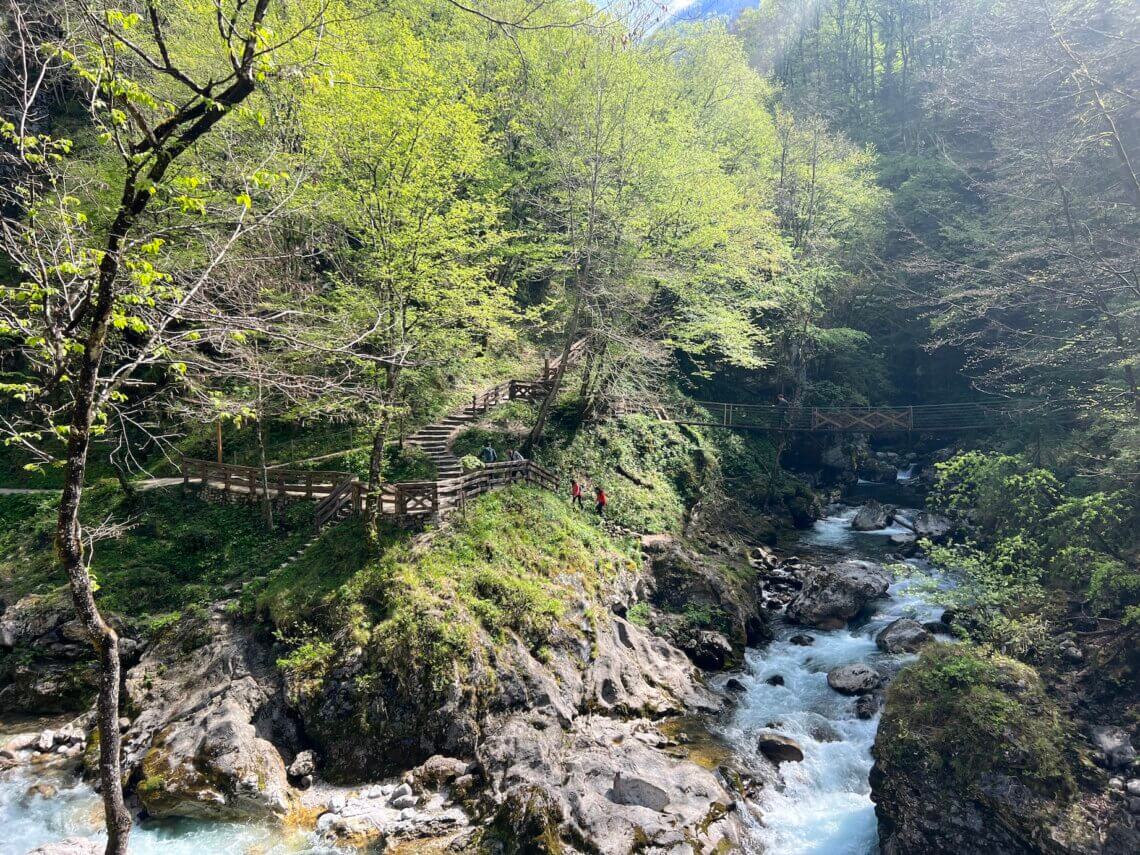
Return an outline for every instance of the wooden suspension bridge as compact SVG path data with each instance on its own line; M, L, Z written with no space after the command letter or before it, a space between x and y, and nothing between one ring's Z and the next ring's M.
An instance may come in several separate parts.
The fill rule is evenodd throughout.
M624 401L615 403L614 415L640 413L665 421L688 425L774 431L811 432L857 432L862 433L917 432L944 433L990 428L1030 418L1047 417L1054 420L1070 420L1074 415L1069 408L1054 402L1011 400L993 403L972 402L894 407L811 407L788 404L754 404L694 401L683 407L670 408L659 404Z

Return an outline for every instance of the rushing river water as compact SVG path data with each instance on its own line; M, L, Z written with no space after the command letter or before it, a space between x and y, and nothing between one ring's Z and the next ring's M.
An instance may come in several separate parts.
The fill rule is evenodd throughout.
M912 657L886 655L877 649L873 638L885 625L902 616L924 621L936 619L942 610L925 602L915 589L925 570L919 562L913 562L916 573L891 585L890 597L877 602L867 620L836 631L805 630L816 640L809 647L794 644L788 639L806 629L784 624L777 629L775 639L764 648L748 650L745 674L738 677L747 687L723 736L744 756L755 756L758 733L770 729L794 739L803 748L804 760L780 765L783 783L763 788L758 805L764 819L755 831L766 852L783 855L865 855L878 851L877 828L868 780L878 719L859 720L854 713L854 698L841 695L828 687L825 677L830 668L863 661L885 672L894 671ZM842 557L880 559L889 551L889 535L906 531L897 527L871 533L855 532L849 527L854 508L840 510L820 521L800 538L796 551L809 557L833 560ZM767 682L773 676L783 677L782 686Z

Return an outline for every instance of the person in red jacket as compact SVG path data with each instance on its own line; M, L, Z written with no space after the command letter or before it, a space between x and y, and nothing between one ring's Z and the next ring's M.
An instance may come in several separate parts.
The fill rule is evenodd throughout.
M604 512L607 502L607 498L602 488L599 486L595 488L595 495L596 503L595 507L596 513L600 516L604 516Z
M583 506L582 493L582 486L576 479L572 479L571 488L572 506L576 506L580 508Z

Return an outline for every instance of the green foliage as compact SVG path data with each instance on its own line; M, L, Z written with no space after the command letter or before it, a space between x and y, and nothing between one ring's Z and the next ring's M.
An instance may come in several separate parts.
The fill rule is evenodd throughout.
M615 572L632 560L632 545L611 539L592 517L572 511L566 498L538 489L517 487L482 496L445 528L430 535L430 547L397 536L382 542L380 554L360 568L342 560L306 556L296 564L303 568L271 579L270 588L258 596L259 612L302 645L311 639L297 627L311 627L363 648L371 664L370 673L389 675L409 692L441 692L470 667L474 657L487 657L487 649L514 635L537 656L564 621L570 603L592 597ZM298 679L306 692L313 691L315 678L307 674ZM310 646L296 662L307 663L316 654Z
M627 618L633 624L644 627L648 626L650 615L650 605L646 602L642 601L634 604L628 611Z
M645 416L635 415L606 421L574 434L567 445L544 448L539 457L568 478L575 477L584 485L585 501L589 502L594 487L602 486L608 496L607 515L619 523L639 532L679 532L687 509L696 500L707 471L716 466L716 455L699 434Z
M945 594L944 599L980 610L972 634L1019 656L1040 649L1046 642L1053 606L1052 588L1060 586L1087 597L1096 613L1130 620L1140 602L1140 575L1128 553L1137 536L1136 501L1123 492L1072 495L1051 472L1030 466L1019 458L973 451L938 465L936 483L927 501L954 516L972 532L966 542L929 547L931 559L960 573L960 587Z
M1074 790L1073 761L1068 749L1070 725L1046 695L1039 677L1030 667L982 648L942 644L926 646L918 662L904 669L890 685L875 751L887 756L893 766L926 776L951 775L959 790L980 798L980 779L987 773L1013 774L1023 784L1044 797L1064 799Z
M111 484L100 484L85 493L84 519L90 524L106 520L135 521L121 536L96 543L92 571L99 584L99 600L108 610L129 616L157 615L211 602L225 595L228 587L272 570L311 535L311 507L296 504L285 515L276 531L268 531L256 506L205 503L192 493L184 497L178 489L145 491L128 500ZM0 582L7 602L27 593L52 590L66 581L55 563L52 552L57 498L49 495L0 496Z

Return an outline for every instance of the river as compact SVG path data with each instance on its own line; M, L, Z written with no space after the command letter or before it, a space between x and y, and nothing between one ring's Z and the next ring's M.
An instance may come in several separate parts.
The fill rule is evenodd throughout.
M916 585L931 576L923 562L911 561L914 572L892 584L889 597L877 602L868 616L845 629L833 631L806 630L816 640L809 646L794 645L789 639L805 628L780 623L770 644L747 651L745 672L735 676L746 686L730 719L721 726L719 735L739 754L757 763L757 733L770 728L796 740L804 751L804 762L781 764L781 781L763 788L756 804L763 818L753 829L761 851L783 855L868 855L877 851L877 830L868 779L878 717L863 721L854 716L853 699L836 693L825 683L828 669L862 661L889 673L913 657L885 655L876 648L873 637L889 622L904 615L922 621L936 619L942 609L925 602ZM29 849L70 835L100 838L101 812L97 794L73 775L25 768L0 774L0 855L20 855ZM132 836L132 855L196 855L207 852L274 854L331 852L328 848L315 846L313 833L250 824L152 821L138 826ZM889 536L906 530L894 527L874 533L854 532L849 525L856 509L840 507L784 547L810 560L833 561L846 557L880 560L890 551ZM57 789L49 798L30 791L37 782ZM769 677L782 676L783 685L770 685Z
M747 687L721 734L738 754L756 761L757 734L769 728L794 739L803 748L804 760L780 765L781 781L762 789L757 805L762 816L753 831L763 851L785 855L865 855L878 851L877 827L868 779L872 764L871 751L879 719L860 720L854 715L854 699L838 694L827 685L826 674L832 668L861 661L889 674L914 657L883 654L875 645L874 636L891 621L904 616L923 621L936 620L943 609L926 602L920 593L932 575L928 565L913 559L912 571L891 585L889 597L874 603L867 617L835 632L807 629L781 622L770 644L747 651L745 673L735 676ZM844 557L882 560L890 550L889 536L907 530L894 527L874 533L855 532L849 527L856 508L838 507L788 546L809 560L834 561ZM794 645L789 638L805 632L816 640L809 646ZM773 676L783 677L782 686L768 683Z

